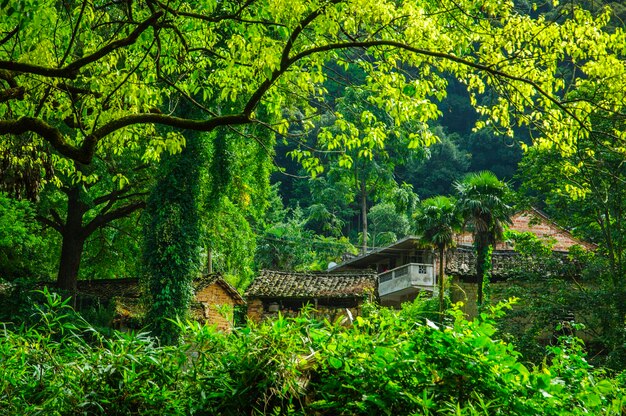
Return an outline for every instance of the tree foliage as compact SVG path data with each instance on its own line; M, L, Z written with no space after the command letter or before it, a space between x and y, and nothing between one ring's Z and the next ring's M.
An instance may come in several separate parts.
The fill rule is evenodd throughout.
M511 208L508 204L509 192L508 186L502 182L492 173L488 171L469 174L461 181L455 184L458 197L458 213L464 220L464 227L472 232L476 254L476 280L478 284L477 302L480 307L483 303L485 290L488 286L491 263L490 255L497 241L502 238L504 224L510 223Z
M609 34L599 30L608 20L609 12L596 17L578 8L564 10L562 21L555 22L518 13L512 1L490 0L479 5L470 1L444 3L418 2L257 2L162 3L152 0L145 3L102 5L85 1L61 5L54 2L37 3L37 14L32 3L27 0L4 5L0 67L4 88L0 132L4 133L3 148L24 148L19 135L28 133L33 151L45 154L52 150L52 159L90 163L99 152L114 153L146 143L142 158L153 161L164 149L179 150L184 142L179 132L159 133L153 124L207 131L221 125L240 125L257 121L258 104L265 103L276 130L285 132L288 121L283 110L297 104L306 118L314 114L311 97L322 100L326 61L361 67L368 76L363 87L372 93L372 103L386 112L398 125L408 120L421 126L411 138L417 145L428 135L427 122L440 114L431 100L444 97L446 80L439 74L450 73L468 85L473 102L490 87L492 102L477 109L490 117L486 122L510 132L514 123L540 122L550 141L568 145L578 132L584 135L590 130L585 117L592 107L590 102L565 100L564 82L558 75L558 63L567 59L582 75L577 87L601 84L608 88L623 69L619 59L624 33L619 30ZM349 134L325 141L328 149L357 148L367 154L379 141L361 141ZM196 119L169 115L179 99L191 102L203 113ZM614 87L602 107L615 111L621 93ZM304 149L299 153L308 168L315 170L315 162Z
M446 135L442 128L435 128L434 134L438 138L438 142L420 152L414 152L398 170L397 174L399 178L412 185L418 195L423 199L439 195L447 195L453 193L453 184L464 176L470 169L471 155L459 148L457 142L460 137L456 134Z
M439 196L423 200L415 217L416 228L420 236L421 242L427 245L433 246L438 250L439 258L439 273L438 277L439 297L439 311L443 314L444 308L444 301L445 281L444 268L446 251L454 245L454 235L461 229L462 223L462 219L453 199L443 196Z
M339 262L345 253L354 253L356 248L344 237L323 236L306 226L310 220L298 206L294 208L285 208L280 197L277 192L277 186L273 186L268 213L267 222L259 234L257 250L255 254L255 264L260 269L291 270L326 270L330 262Z
M404 210L399 210L394 203L384 202L373 206L369 211L369 215L371 222L370 230L372 247L379 247L388 245L393 243L399 239L408 235L411 228L410 222Z
M20 201L9 197L4 193L0 191L0 280L13 280L17 278L28 278L45 276L48 265L46 252L49 248L47 239L42 235L42 231L35 219L36 214L33 205L27 201Z
M187 317L193 294L192 282L199 272L200 252L200 225L198 207L198 201L202 163L206 160L203 156L204 151L201 139L196 134L187 138L187 145L181 154L165 157L161 166L161 176L151 194L144 212L146 219L143 256L144 272L150 296L150 310L147 317L153 331L164 343L177 343L179 336L179 331L172 319Z
M603 318L595 324L603 328L600 339L615 356L617 362L626 362L626 325L626 294L624 290L626 279L626 245L624 221L624 205L626 172L623 165L624 158L617 142L608 143L602 135L595 134L577 141L572 152L562 152L555 148L547 147L528 149L521 164L521 177L524 181L524 188L528 194L543 195L547 205L546 210L563 224L569 227L580 236L598 244L595 261L594 284L587 293L580 294L589 297L583 304L595 305L595 310L601 309ZM606 119L598 113L592 120L596 124L607 125L624 130L623 122L617 119Z

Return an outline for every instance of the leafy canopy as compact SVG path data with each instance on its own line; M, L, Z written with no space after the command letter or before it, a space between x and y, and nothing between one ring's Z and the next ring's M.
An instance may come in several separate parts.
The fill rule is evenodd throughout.
M421 203L418 211L415 216L416 229L421 233L421 239L424 243L433 245L437 247L451 247L454 243L454 233L460 229L461 223L461 219L456 207L454 198L442 196L437 196L425 200Z
M511 0L406 1L338 0L326 1L195 1L108 3L81 1L64 2L24 0L2 3L0 27L0 121L1 149L21 150L4 156L12 166L33 158L51 163L58 169L75 172L78 181L94 180L81 177L68 160L89 163L96 157L115 157L122 152L137 151L144 161L156 160L163 151L178 152L185 142L178 129L211 130L218 126L262 123L280 133L286 133L293 113L306 125L324 99L325 65L329 62L361 68L367 75L362 88L371 93L369 101L387 114L397 126L409 121L416 125L410 146L431 142L427 123L440 115L434 101L444 98L446 83L443 73L453 74L467 86L473 103L486 118L480 124L489 124L510 134L515 124L538 124L545 133L545 145L557 144L566 149L592 129L586 116L594 106L589 100L565 100L565 83L558 74L559 63L566 62L577 67L576 89L602 85L606 92L600 104L609 111L620 111L623 93L616 79L623 79L624 67L621 56L625 42L624 32L618 28L610 34L602 31L610 16L608 12L596 16L575 7L564 11L564 18L557 22L518 13ZM358 149L366 157L385 137L377 134L364 141L347 132L323 143L325 149ZM312 173L320 170L312 149L301 148L295 153ZM193 104L202 115L172 116L181 99ZM478 98L490 90L489 105L478 105ZM377 123L369 112L365 121L376 131ZM155 124L170 126L175 130L156 130ZM262 117L257 113L260 103L268 110Z

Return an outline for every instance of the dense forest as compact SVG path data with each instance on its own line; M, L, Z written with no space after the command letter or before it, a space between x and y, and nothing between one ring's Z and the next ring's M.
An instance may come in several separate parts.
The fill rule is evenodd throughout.
M522 0L316 1L294 0L172 1L17 0L0 2L0 322L0 413L20 414L190 414L624 414L626 407L626 184L625 6L621 2L579 0L534 2ZM195 276L218 272L242 294L260 270L324 271L329 265L415 235L441 257L454 248L452 234L466 229L474 235L480 316L469 322L449 300L442 268L438 298L420 297L397 311L366 303L363 315L349 322L322 320L311 314L255 324L242 319L230 335L188 320ZM75 295L79 281L139 277L145 311L138 319L143 332L131 335L110 329L112 311L101 305L75 311ZM530 236L506 231L513 211L536 207L573 235L597 247L594 251L572 250L566 263L547 245ZM509 240L529 266L512 271L514 278L500 305L489 300L490 253L496 241ZM567 312L586 317L585 342L553 325ZM518 316L531 316L532 325L516 326ZM546 344L545 332L556 334Z

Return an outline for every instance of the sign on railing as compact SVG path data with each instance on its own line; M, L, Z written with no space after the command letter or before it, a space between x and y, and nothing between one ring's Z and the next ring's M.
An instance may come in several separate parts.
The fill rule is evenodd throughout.
M410 263L399 267L379 274L379 283L383 283L395 279L410 275L416 277L424 277L433 278L434 276L433 271L435 266L431 264L422 264ZM431 281L433 279L426 279Z

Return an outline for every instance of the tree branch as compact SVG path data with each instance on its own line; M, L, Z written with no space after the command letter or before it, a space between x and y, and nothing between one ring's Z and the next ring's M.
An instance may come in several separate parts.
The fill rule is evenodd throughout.
M18 33L19 29L19 25L17 25L14 29L7 33L7 35L1 39L0 40L0 45L2 45L7 42L14 36Z
M318 17L321 15L329 4L337 3L340 0L332 0L332 1L323 5L302 19L291 34L284 47L282 52L280 68L274 70L269 78L265 80L253 94L248 101L244 109L244 114L251 114L260 102L263 96L282 74L286 72L292 64L298 61L289 59L289 55L297 39L304 29Z
M14 88L18 87L18 85L14 79L14 78L10 71L2 70L0 70L0 79L5 80L9 86L9 87Z
M58 152L71 159L87 165L91 160L91 156L87 157L82 149L71 145L66 142L63 135L60 130L39 119L31 117L23 117L16 120L0 120L0 134L10 134L17 135L29 132L36 133L50 143Z
M52 220L41 215L36 215L35 218L37 221L56 230L57 232L62 233L63 226L60 224Z
M196 120L177 117L164 114L152 113L145 113L126 116L109 122L91 134L96 141L122 128L137 124L146 124L151 123L165 125L172 127L197 131L210 131L217 127L228 125L238 125L251 123L253 120L245 112L242 114L236 114L213 117L207 120Z
M98 215L83 228L83 232L85 237L87 237L97 230L97 229L105 226L109 223L113 221L127 216L131 214L136 211L145 207L145 201L140 201L135 203L124 206L113 211L107 212L106 214Z
M156 12L147 19L138 25L133 32L125 38L114 41L105 46L92 54L79 59L62 68L54 68L20 62L0 60L0 69L37 75L55 78L66 78L73 79L77 77L80 69L100 59L113 51L133 44L146 29L155 25L157 20L163 15L163 12Z
M14 87L16 88L11 88L1 91L0 92L0 103L7 101L14 100L23 100L25 91L24 87Z

